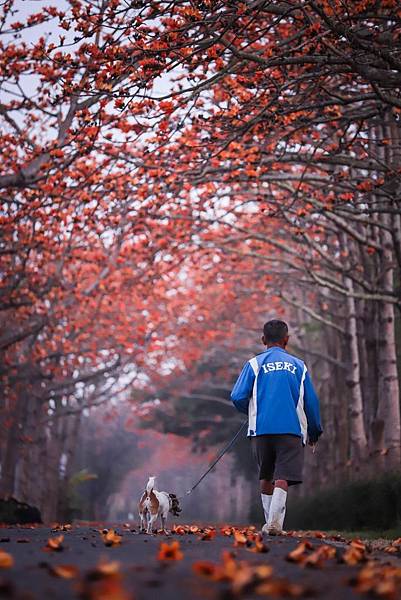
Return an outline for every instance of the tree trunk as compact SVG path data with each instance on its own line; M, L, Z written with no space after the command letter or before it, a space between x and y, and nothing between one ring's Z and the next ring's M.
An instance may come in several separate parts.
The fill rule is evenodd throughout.
M10 496L15 493L16 475L19 448L20 428L20 422L23 402L19 396L17 396L15 408L11 415L12 424L8 429L8 434L5 447L4 458L1 465L0 494L1 497Z
M65 470L59 484L59 498L57 512L57 518L62 521L69 521L71 517L70 495L70 491L69 487L75 461L75 457L81 426L82 413L76 413L78 414L63 418L68 419L68 434L65 441L64 453L65 457Z
M399 468L401 457L401 428L399 387L397 367L397 354L395 334L395 316L393 304L381 302L379 313L379 344L378 381L379 397L377 414L379 419L383 421L383 440L387 466L392 469ZM394 292L394 267L396 263L391 232L391 215L387 213L379 213L378 220L383 227L380 233L380 239L382 248L381 259L381 272L380 283L382 288L390 293ZM386 152L383 157L389 167L397 166L391 163L391 157ZM390 169L388 193L394 192L392 178L392 173ZM385 127L385 136L391 136L391 128ZM383 136L383 130L379 127L379 133Z
M380 330L378 370L378 382L379 396L377 416L379 420L383 422L383 438L384 448L387 458L386 463L391 468L396 468L399 466L401 457L401 432L397 364L394 319L394 306L389 303L383 303L381 307L379 318Z
M37 493L37 473L35 473L37 466L37 451L38 409L40 405L40 400L33 394L25 401L23 427L23 438L20 442L19 459L19 473L17 485L18 493L18 499L33 505L38 505L39 499Z
M353 297L354 287L352 279L345 276L345 284L349 292L346 303L347 307L349 362L347 377L347 385L350 391L350 402L349 406L350 426L350 450L352 465L353 469L359 469L366 457L368 447L364 419L364 411L361 384L361 374L358 341L356 306L354 295Z

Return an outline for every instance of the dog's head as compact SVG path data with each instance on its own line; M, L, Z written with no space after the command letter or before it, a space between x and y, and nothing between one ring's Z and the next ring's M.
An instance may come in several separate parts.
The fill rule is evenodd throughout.
M178 498L175 494L169 493L171 504L170 512L175 516L179 516L179 514L182 510L180 507Z

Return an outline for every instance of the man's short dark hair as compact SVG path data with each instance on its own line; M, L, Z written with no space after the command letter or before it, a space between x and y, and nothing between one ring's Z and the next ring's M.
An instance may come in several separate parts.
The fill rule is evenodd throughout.
M287 324L283 321L279 320L272 320L267 322L266 322L263 328L264 337L267 342L273 342L271 343L281 342L288 334L288 328Z

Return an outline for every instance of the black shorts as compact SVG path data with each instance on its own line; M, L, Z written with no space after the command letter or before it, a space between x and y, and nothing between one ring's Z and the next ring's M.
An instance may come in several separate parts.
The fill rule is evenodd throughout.
M250 437L253 453L259 467L259 479L265 479L269 481L274 481L279 479L285 480L291 485L302 483L302 475L304 456L304 449L302 438L298 436L289 434L269 434Z

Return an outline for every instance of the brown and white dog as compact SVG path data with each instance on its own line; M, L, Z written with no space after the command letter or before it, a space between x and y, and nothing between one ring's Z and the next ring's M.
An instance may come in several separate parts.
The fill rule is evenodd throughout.
M166 525L168 511L178 517L181 510L177 496L166 492L160 492L154 489L155 481L155 477L149 477L147 485L138 505L140 520L141 532L145 531L149 534L153 532L153 527L158 517L160 517L162 530L167 534Z

